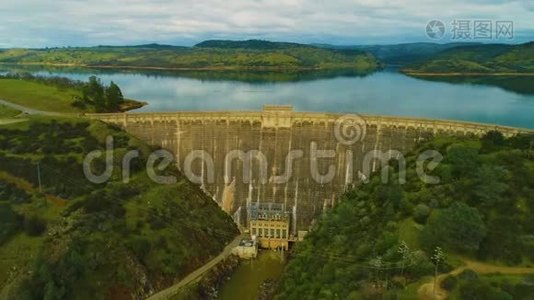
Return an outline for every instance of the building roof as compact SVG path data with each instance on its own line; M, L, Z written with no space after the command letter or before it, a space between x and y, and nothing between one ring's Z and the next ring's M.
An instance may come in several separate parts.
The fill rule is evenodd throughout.
M254 203L249 206L251 220L284 220L288 218L289 213L285 209L285 204L268 202L266 203Z

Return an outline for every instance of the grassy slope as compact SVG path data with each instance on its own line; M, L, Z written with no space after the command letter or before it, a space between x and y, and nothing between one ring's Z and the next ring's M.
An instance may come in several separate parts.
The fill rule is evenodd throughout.
M79 94L74 90L61 90L55 87L35 82L22 80L4 79L0 79L0 99L15 103L26 107L44 111L62 112L67 113L80 112L71 105L73 101L73 97Z
M493 44L473 46L467 46L458 47L446 50L422 62L413 64L406 67L404 71L408 73L420 73L424 74L441 73L505 73L534 73L534 42L518 45Z
M499 265L532 266L534 247L532 232L534 225L534 199L532 195L534 172L533 151L526 150L534 140L532 135L519 144L516 139L505 146L496 146L473 139L441 138L420 145L415 154L408 157L407 184L400 185L391 179L389 184L381 184L378 176L373 176L371 182L357 190L349 192L340 199L337 206L323 217L297 248L280 284L278 299L377 299L397 296L401 299L415 299L420 286L431 279L434 266L429 258L436 243L447 252L447 264L441 267L442 272L447 272L462 264L462 257L469 257L473 260L480 260ZM484 236L475 250L453 250L445 236L431 235L433 231L426 231L429 222L455 203L460 202L476 209L481 216L485 226ZM428 149L434 149L445 155L445 159L432 174L442 179L438 185L425 185L419 179L415 171L415 158L417 154ZM403 272L401 266L402 259L398 251L401 241L405 241L411 253ZM373 267L372 261L378 258L382 261L380 269ZM418 212L418 205L423 205L430 217ZM483 299L487 299L481 293L489 288L481 287L475 291ZM461 239L459 247L470 242L472 236ZM448 234L455 236L467 233L454 230ZM387 281L389 286L383 289ZM419 223L413 221L417 217Z
M10 118L15 116L21 113L21 112L15 109L8 107L4 105L0 104L0 118Z
M232 221L218 206L171 166L164 173L176 175L178 182L172 185L158 185L149 180L143 169L143 165L151 149L142 142L112 127L96 122L63 118L56 122L46 117L32 117L29 122L0 126L0 173L0 211L0 295L1 299L56 297L60 299L83 299L133 297L145 298L149 292L166 287L218 253L237 233ZM113 178L107 183L98 185L90 183L84 178L81 163L85 154L95 149L103 149L106 135L114 135L115 155ZM121 184L120 165L127 148L141 150L141 159L134 159L130 184ZM31 235L26 221L36 215L47 224L46 232ZM38 193L35 173L36 161L40 161L44 193ZM14 211L19 217L10 219ZM67 200L58 202L59 197Z
M278 47L260 48L237 48L228 46L210 47L206 45L192 48L148 45L144 46L118 47L70 48L36 50L14 49L0 52L0 62L5 63L94 66L145 68L210 69L249 69L286 70L351 68L366 71L372 71L379 67L379 63L372 55L356 50L333 50L298 44L282 44Z

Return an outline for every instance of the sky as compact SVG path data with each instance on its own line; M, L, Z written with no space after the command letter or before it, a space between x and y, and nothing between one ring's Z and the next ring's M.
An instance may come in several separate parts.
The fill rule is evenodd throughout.
M326 43L340 45L367 44L387 44L407 42L452 42L452 21L457 20L467 20L512 21L514 25L514 39L504 40L491 39L483 42L503 42L520 43L534 40L534 0L381 0L200 0L194 1L172 0L0 0L0 48L27 47L37 48L46 47L110 45L126 45L154 43L190 46L207 39L260 39L309 43ZM429 20L441 20L445 25L445 36L439 40L432 40L426 36L425 29Z

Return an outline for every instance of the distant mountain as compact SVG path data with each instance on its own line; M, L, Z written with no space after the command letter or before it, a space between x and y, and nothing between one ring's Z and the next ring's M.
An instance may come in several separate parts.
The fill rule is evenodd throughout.
M517 45L501 44L483 44L472 46L466 46L456 47L443 51L432 57L422 61L407 66L404 71L408 73L529 73L534 72L534 42Z
M145 44L129 46L116 46L100 45L96 47L101 48L135 48L154 49L184 49L189 48L184 46L180 46L161 44L155 43L151 43L149 44Z
M211 48L234 49L251 49L264 50L295 48L301 48L314 47L310 45L296 43L286 42L275 42L264 40L257 40L253 39L251 40L238 41L226 40L207 40L199 43L195 45L195 47L202 48Z
M362 45L340 46L325 44L314 44L315 46L329 49L358 50L371 53L381 61L389 65L404 65L427 59L445 50L456 47L463 46L467 47L481 45L478 43L450 43L444 44L428 43L424 43L408 43L388 45Z

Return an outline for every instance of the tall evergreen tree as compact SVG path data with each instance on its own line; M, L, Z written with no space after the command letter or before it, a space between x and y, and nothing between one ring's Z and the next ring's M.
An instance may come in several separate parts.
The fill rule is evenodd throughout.
M90 76L89 81L83 89L82 96L83 100L94 105L97 112L101 112L105 110L106 103L105 98L105 90L103 85L100 80L95 76Z
M106 103L106 109L110 111L116 111L118 110L120 105L124 100L123 94L122 93L119 87L112 81L111 80L110 86L105 89Z

